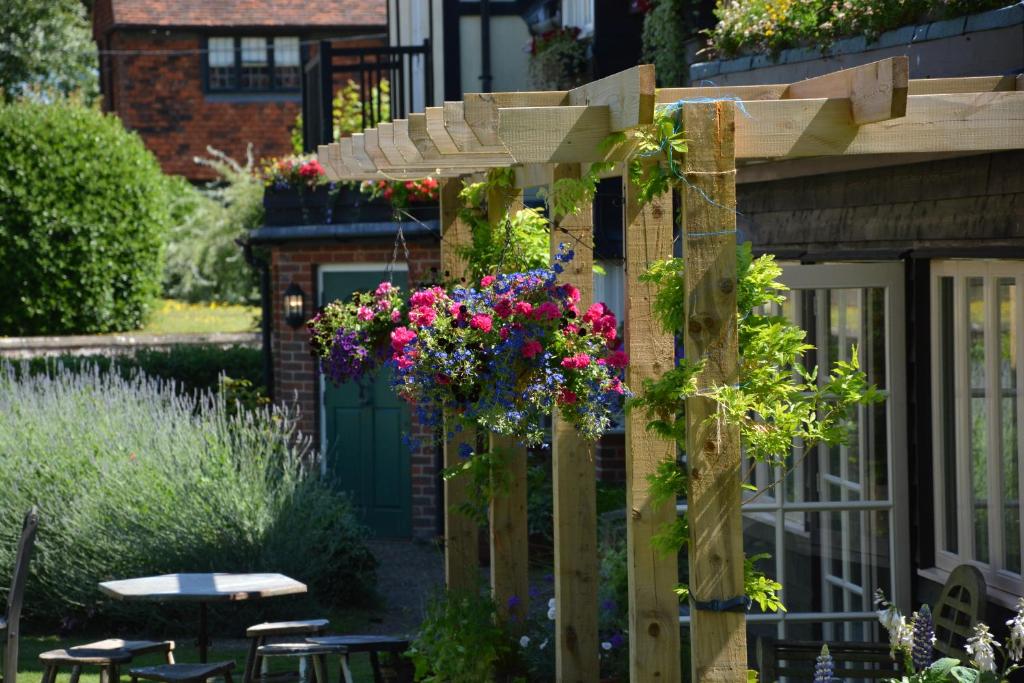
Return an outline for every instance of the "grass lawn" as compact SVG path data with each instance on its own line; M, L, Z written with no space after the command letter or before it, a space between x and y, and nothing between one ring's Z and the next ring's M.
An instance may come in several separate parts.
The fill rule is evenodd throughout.
M43 672L38 659L40 653L51 649L71 647L94 641L104 637L61 639L54 637L24 637L20 638L19 669L18 683L40 683ZM209 661L235 660L237 666L232 673L235 683L241 683L247 655L247 643L241 640L214 641L210 649ZM197 662L198 656L194 643L188 638L176 639L175 658L178 663ZM373 677L366 654L352 655L352 671L356 681L372 681ZM128 681L127 671L130 666L144 666L164 663L160 655L146 655L138 658L130 665L122 667L122 681ZM296 666L295 660L288 658L276 658L271 661L271 671L287 670ZM84 667L79 683L99 683L99 672L95 667ZM336 660L328 662L330 681L335 682L340 680L340 668ZM70 669L61 669L56 683L70 683Z
M149 323L140 332L154 334L186 334L257 332L260 312L259 306L252 306L210 303L190 303L174 300L161 300L156 304Z

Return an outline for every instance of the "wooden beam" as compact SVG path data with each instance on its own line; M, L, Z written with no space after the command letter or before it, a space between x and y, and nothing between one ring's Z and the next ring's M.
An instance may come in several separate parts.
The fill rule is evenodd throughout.
M534 106L558 106L566 104L567 91L535 91L529 92L484 93L468 93L464 95L464 112L465 120L481 142L486 145L502 145L498 132L498 108Z
M440 183L439 197L440 201L440 216L442 236L441 253L442 279L446 283L467 285L468 263L462 250L471 245L472 238L470 226L459 218L459 211L462 205L459 195L464 186L462 179L454 178Z
M441 154L447 154L456 155L461 151L449 133L445 125L443 108L439 107L427 107L425 110L426 129L429 137Z
M607 155L599 151L600 144L612 131L610 120L611 112L607 106L564 106L560 107L534 107L503 109L499 110L499 135L517 163L574 163L600 161Z
M787 99L809 99L813 98L846 99L850 101L852 120L856 126L904 116L906 112L909 74L909 60L905 55L886 59L804 80L790 85L783 96Z
M743 537L741 509L741 461L739 428L725 424L715 402L701 393L718 386L734 386L738 381L738 344L734 128L735 105L731 101L683 106L683 122L689 149L684 162L685 182L682 187L686 304L683 345L688 359L705 363L697 378L698 394L686 400L686 449L689 471L688 514L690 542L689 547L693 681L732 683L746 680L746 640L744 611L714 611L698 606L715 600L726 601L744 596Z
M651 123L653 119L655 98L655 77L654 66L647 64L634 67L570 90L567 99L567 104L575 106L607 106L609 110L609 119L611 130L620 131Z
M736 158L801 157L858 154L994 151L1020 148L1024 139L1024 92L1002 92L909 96L906 116L857 127L849 120L848 101L820 99L804 100L754 101L743 103L747 114L736 117Z
M652 538L664 525L676 519L673 505L653 506L648 478L655 473L661 463L676 459L676 445L647 430L647 416L641 411L629 411L626 418L627 542L629 601L630 680L677 683L680 679L679 601L674 589L679 580L676 556L659 553L652 547ZM627 371L627 385L635 389L642 389L644 381L657 379L674 367L674 336L664 331L655 319L652 310L656 289L653 284L641 282L639 278L655 260L671 257L673 252L673 217L671 193L667 193L642 206L638 199L638 190L623 173L625 234L626 310L625 349L630 359ZM644 163L658 163L652 159Z
M490 438L491 451L503 459L507 474L507 488L494 494L490 504L490 569L492 593L500 618L511 626L513 621L521 629L528 610L529 588L528 564L527 485L527 450L512 438L492 434Z
M407 163L422 164L424 160L418 149L409 136L409 123L407 119L397 119L393 121L393 133L395 146L405 159Z
M409 164L395 145L394 139L393 124L389 123L382 123L378 125L376 132L376 141L378 146L390 165L399 168Z
M408 122L408 128L409 136L411 140L424 160L432 160L439 159L441 154L437 147L429 136L427 129L426 114L422 113L414 113L409 115Z
M367 153L363 142L365 134L357 133L348 138L340 141L341 149L346 160L350 158L344 153L351 152L351 158L362 171L371 173L377 171L377 166ZM346 146L346 140L349 142Z
M482 151L483 146L465 120L463 101L447 101L443 103L442 114L445 127L459 151L464 152Z
M552 468L556 620L556 677L558 681L583 682L599 680L600 659L598 641L598 565L597 544L596 477L593 442L581 437L572 424L563 420L556 410L552 418ZM558 227L551 235L551 249L554 256L563 242L575 251L575 256L558 278L559 282L573 283L580 292L579 310L584 312L593 302L593 229L592 206L587 206L575 215L553 217ZM553 182L563 178L580 178L580 165L558 165L553 168Z

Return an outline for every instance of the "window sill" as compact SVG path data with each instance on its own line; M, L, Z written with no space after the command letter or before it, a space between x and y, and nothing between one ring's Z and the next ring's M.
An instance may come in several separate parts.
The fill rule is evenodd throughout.
M1020 594L1014 594L992 584L991 579L991 571L979 566L986 580L986 590L988 602L995 603L1012 611L1016 609ZM936 567L920 569L916 572L918 576L943 585L949 577L950 571ZM1023 584L1020 591L1024 592Z
M251 93L239 92L204 92L205 101L220 103L242 103L301 102L301 92L255 92Z

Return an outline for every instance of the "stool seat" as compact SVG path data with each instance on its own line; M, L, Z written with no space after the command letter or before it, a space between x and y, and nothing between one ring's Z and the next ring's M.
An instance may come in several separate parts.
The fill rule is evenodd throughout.
M235 665L234 660L208 663L188 663L168 664L132 669L129 673L133 680L139 679L169 683L190 683L203 681L214 676L223 675L230 681L230 673Z
M342 654L347 651L345 646L304 642L297 643L274 643L261 646L257 649L257 656L262 657L287 656L316 656Z
M108 666L112 664L123 664L131 661L133 657L132 653L124 650L114 649L87 649L83 647L64 649L56 649L41 653L39 657L40 662L47 666L68 665L74 666L85 665Z
M175 647L174 641L127 640L111 638L83 645L66 648L68 652L74 654L120 650L135 656L157 652L167 654L173 651Z
M277 622L268 622L250 626L246 631L247 638L289 635L314 635L323 632L329 625L329 621L325 619L314 619L310 620L301 620Z
M406 639L383 635L335 635L331 636L320 636L307 638L307 642L318 645L343 647L349 653L378 651L399 652L408 649L410 642Z

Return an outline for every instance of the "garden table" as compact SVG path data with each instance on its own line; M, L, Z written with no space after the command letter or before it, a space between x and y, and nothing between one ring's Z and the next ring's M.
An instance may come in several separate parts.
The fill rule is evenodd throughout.
M211 602L237 601L303 593L307 591L306 585L282 574L270 573L236 574L224 573L179 573L102 582L98 585L101 592L115 599L122 600L163 602L168 601L191 601L199 603L199 626L198 645L200 661L206 663L208 643L207 604Z

